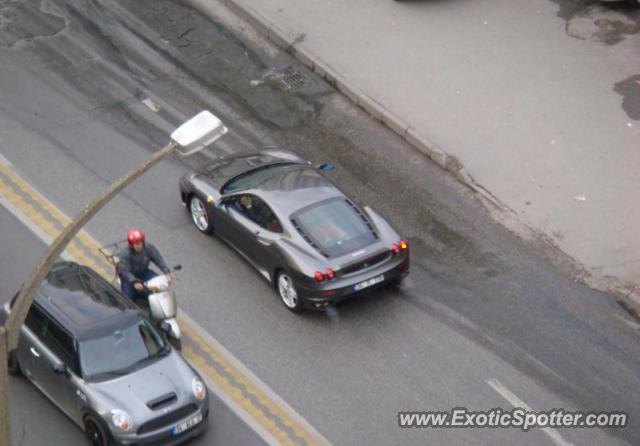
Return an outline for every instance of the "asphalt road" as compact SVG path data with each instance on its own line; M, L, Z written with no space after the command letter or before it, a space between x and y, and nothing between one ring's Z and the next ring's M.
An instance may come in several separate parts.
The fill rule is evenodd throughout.
M640 8L625 1L575 0L408 1L332 0L310 3L293 0L230 0L282 39L274 39L320 73L357 95L357 102L401 134L411 135L420 147L493 202L506 221L517 220L525 236L532 228L573 258L581 270L580 279L602 291L628 289L639 283L640 243L634 230L640 220L640 202L625 200L640 188L638 143L640 132L637 120L640 113L640 56ZM220 11L220 0L191 0L214 16Z
M112 180L166 142L169 131L202 108L209 108L229 126L230 134L206 154L189 160L177 158L159 165L120 195L86 227L102 243L119 240L132 224L145 229L170 262L185 265L178 291L181 307L334 444L554 444L548 434L540 430L524 433L516 429L399 429L397 421L398 410L446 410L462 406L477 410L513 406L496 388L496 381L534 409L624 410L631 416L628 428L614 430L560 429L565 442L590 445L639 443L640 353L638 328L610 297L567 280L548 264L537 246L524 243L494 223L467 191L393 135L283 55L260 42L239 40L223 27L176 3L159 1L80 3L70 9L58 2L28 1L3 7L0 12L22 19L0 27L0 151L19 173L55 205L72 216ZM263 279L223 244L196 231L178 200L177 179L188 167L218 153L245 150L272 144L295 148L314 161L333 161L338 166L333 178L351 194L383 212L412 245L412 272L401 290L385 290L342 305L328 314L289 314ZM29 236L2 216L2 266L20 275L13 262L24 247L12 244ZM305 80L295 89L283 84L285 67ZM19 279L0 280L0 295L7 297ZM39 244L26 241L25 264L33 260ZM145 106L148 97L159 107Z

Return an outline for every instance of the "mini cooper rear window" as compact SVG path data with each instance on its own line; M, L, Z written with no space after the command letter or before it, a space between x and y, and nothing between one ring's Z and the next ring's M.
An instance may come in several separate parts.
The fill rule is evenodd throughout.
M304 236L308 237L319 250L330 257L338 257L368 246L376 241L376 236L366 219L346 200L339 198L322 202L311 207L304 209L293 216L297 226Z

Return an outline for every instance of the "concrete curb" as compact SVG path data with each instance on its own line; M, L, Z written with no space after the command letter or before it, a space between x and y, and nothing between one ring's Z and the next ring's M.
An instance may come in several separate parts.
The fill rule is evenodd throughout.
M526 230L525 238L540 241L549 245L560 252L562 259L552 263L571 263L570 269L581 272L575 280L582 282L595 289L614 294L619 304L635 317L640 319L640 290L631 290L629 286L622 286L618 283L612 283L610 278L595 277L590 273L585 272L581 265L558 247L547 235L530 226L518 218L517 214L483 187L479 185L456 157L448 154L435 143L369 96L327 63L304 46L302 42L304 36L294 34L282 29L254 9L247 0L218 0L241 19L248 23L275 45L285 51L319 76L376 120L382 123L435 163L448 172L461 183L479 195L484 205L501 213L499 220L510 230Z
M618 303L626 309L628 313L629 313L637 319L640 320L640 287L637 287L629 293L625 295L617 297Z
M461 182L482 195L500 209L507 209L497 199L477 184L456 157L448 154L430 140L382 105L362 91L331 66L302 45L299 41L300 37L281 29L259 13L244 0L219 0L242 19L252 25L270 41L285 51L319 76L371 116L385 125L434 162L447 171L451 173Z

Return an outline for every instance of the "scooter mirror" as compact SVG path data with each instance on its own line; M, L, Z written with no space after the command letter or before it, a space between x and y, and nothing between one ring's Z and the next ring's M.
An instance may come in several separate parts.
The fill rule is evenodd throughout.
M173 270L178 271L182 269L182 265L178 264L179 265L175 265L173 268Z

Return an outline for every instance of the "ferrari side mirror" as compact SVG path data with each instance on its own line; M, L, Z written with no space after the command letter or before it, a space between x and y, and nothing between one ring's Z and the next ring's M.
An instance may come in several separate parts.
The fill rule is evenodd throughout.
M324 171L332 171L335 169L335 165L331 163L323 163L319 165L318 164L317 169Z

